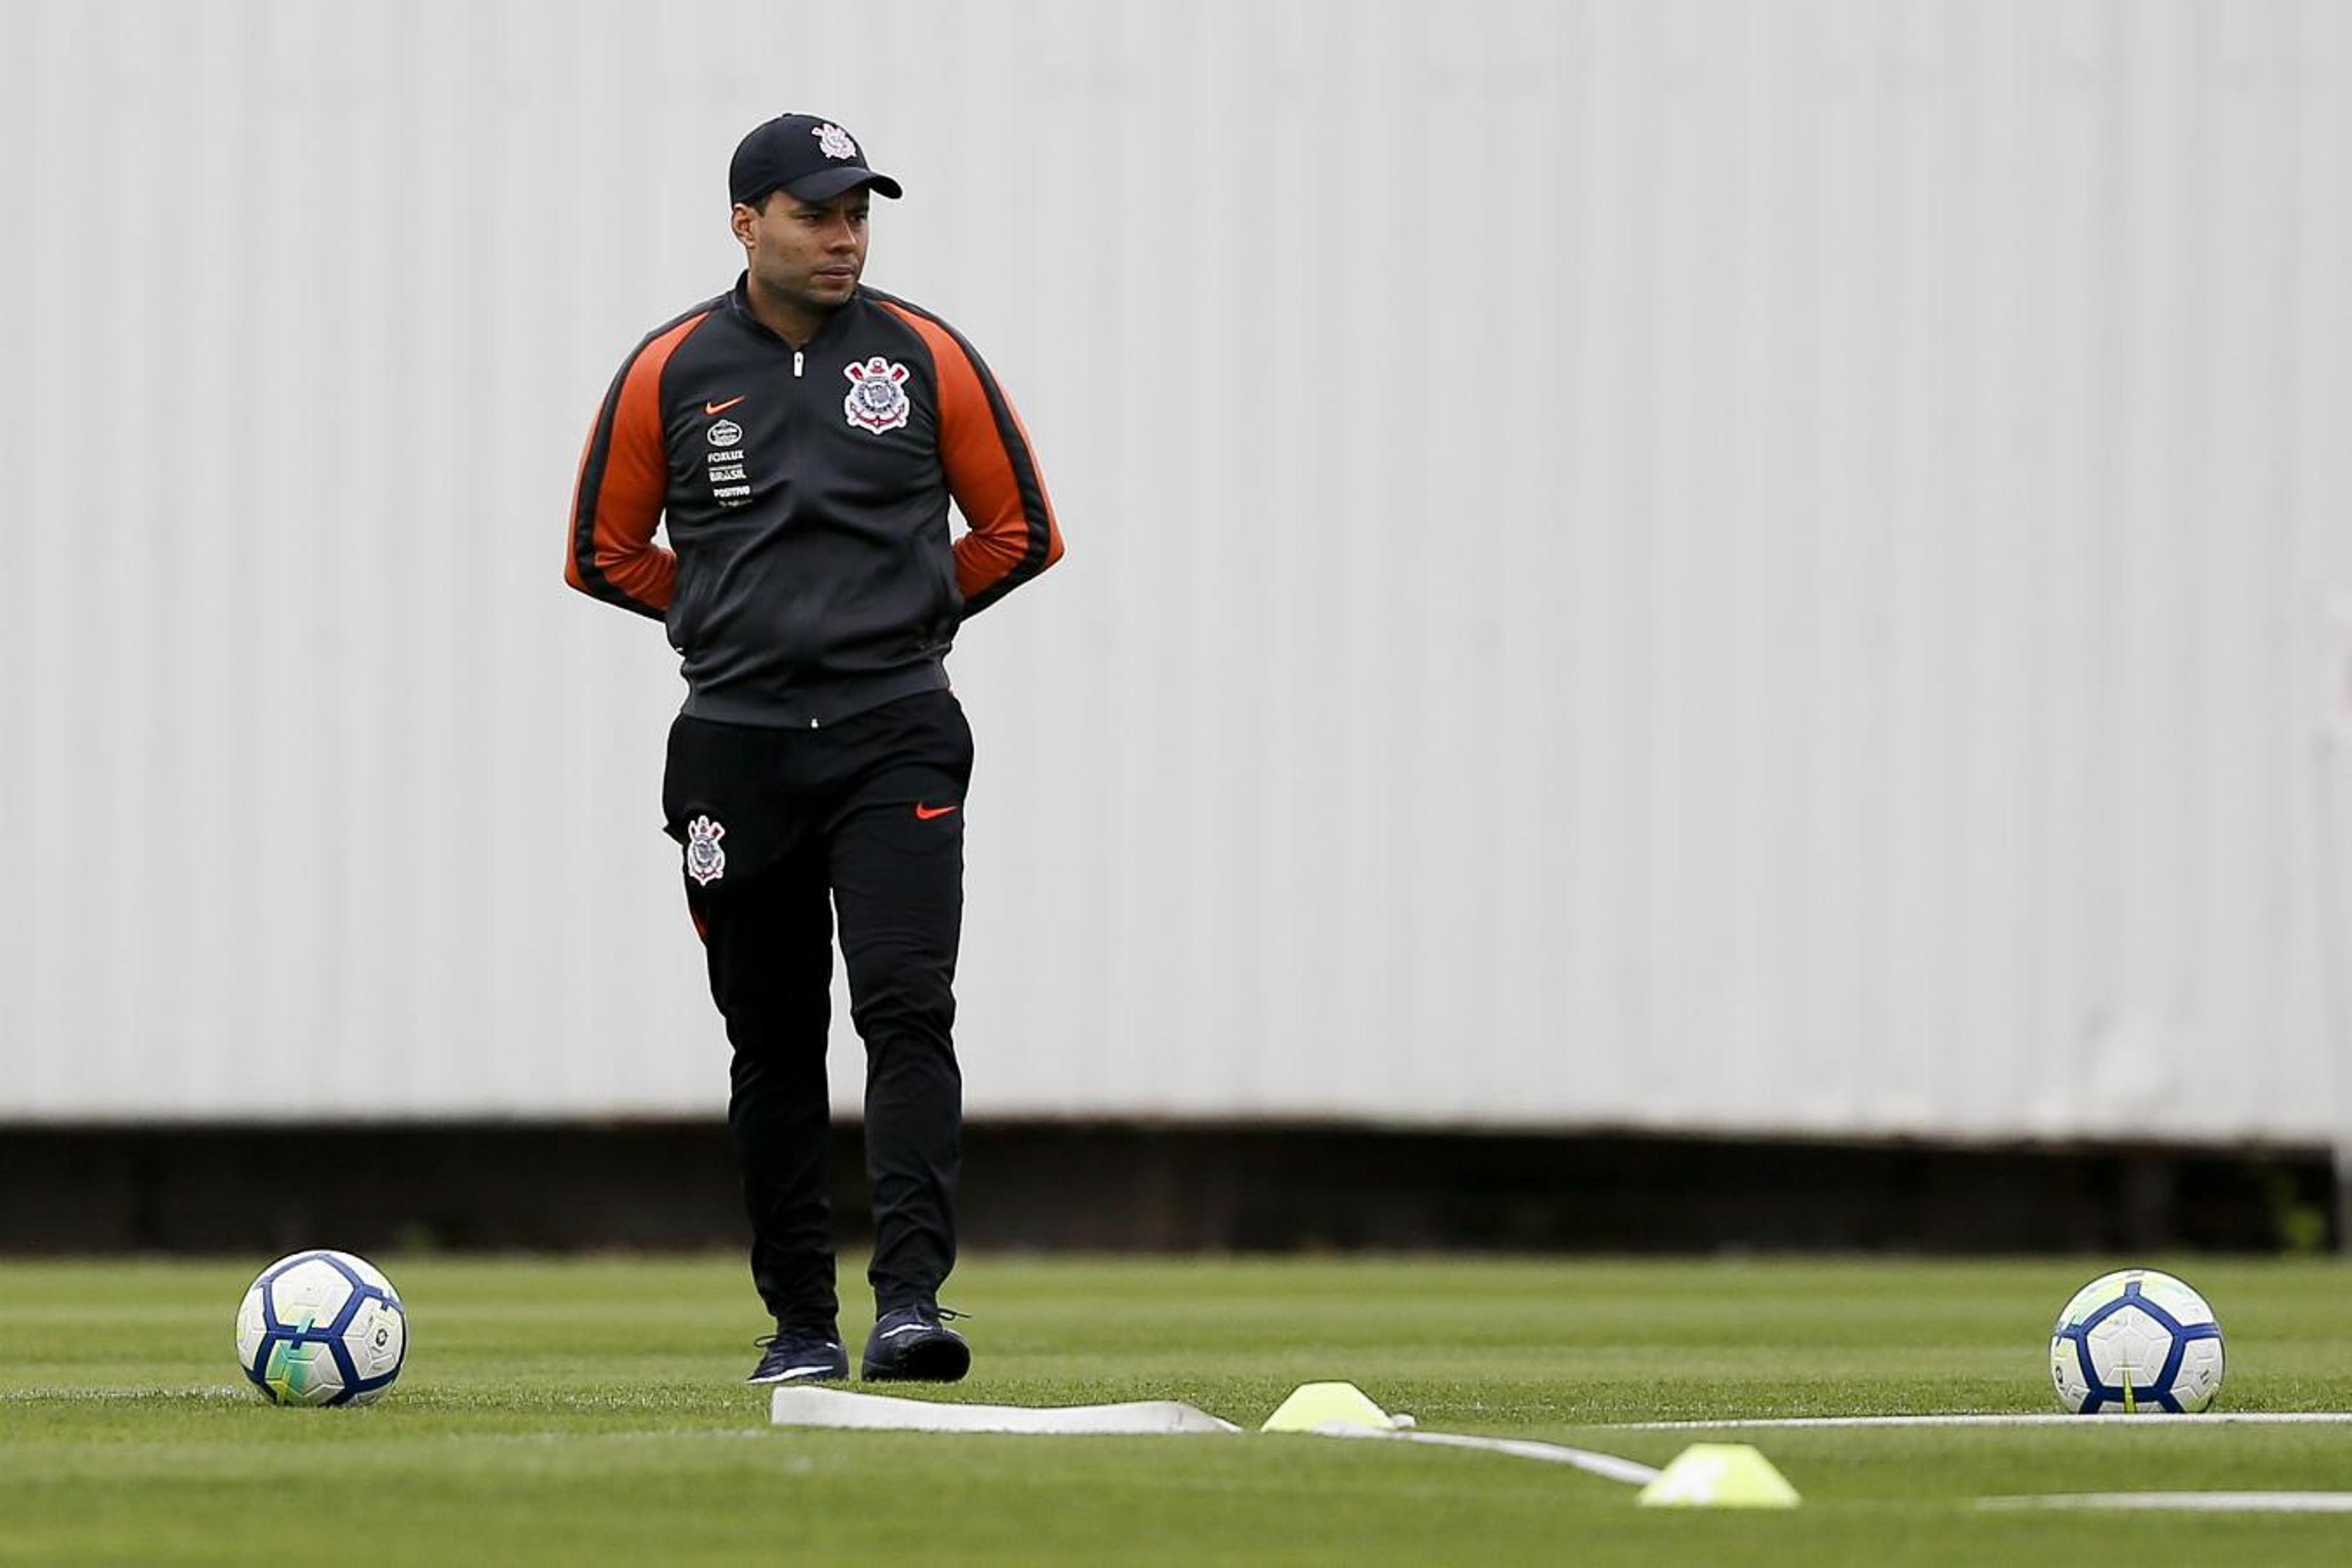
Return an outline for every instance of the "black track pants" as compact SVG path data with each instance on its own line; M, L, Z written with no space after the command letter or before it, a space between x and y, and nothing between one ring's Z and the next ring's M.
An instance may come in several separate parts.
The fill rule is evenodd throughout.
M955 1261L953 1205L959 1162L961 1079L952 1047L953 981L961 926L963 800L971 765L971 734L952 695L942 690L900 700L818 731L771 730L680 717L672 729L664 793L669 831L684 843L687 899L705 943L711 988L733 1048L730 1115L751 1226L753 1282L772 1314L785 1324L831 1328L838 1312L826 1180L828 1102L825 1064L835 918L856 1026L866 1050L865 1137L877 1242L869 1277L879 1310L934 1298Z

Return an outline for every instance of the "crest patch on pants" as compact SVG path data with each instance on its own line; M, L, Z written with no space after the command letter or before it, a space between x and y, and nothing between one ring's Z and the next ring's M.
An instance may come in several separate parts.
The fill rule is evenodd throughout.
M688 838L685 852L686 871L699 885L707 885L723 876L726 861L725 853L719 843L726 831L723 826L706 815L698 816L687 825Z

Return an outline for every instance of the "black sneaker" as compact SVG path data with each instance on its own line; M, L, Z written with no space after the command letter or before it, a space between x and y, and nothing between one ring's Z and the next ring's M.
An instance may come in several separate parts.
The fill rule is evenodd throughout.
M965 1375L971 1363L970 1346L961 1336L945 1325L944 1320L961 1318L966 1314L924 1303L891 1310L877 1320L865 1347L860 1375L867 1381L898 1381L954 1382Z
M845 1380L849 1372L845 1349L833 1331L787 1328L780 1324L776 1334L754 1342L764 1352L747 1383L755 1384Z

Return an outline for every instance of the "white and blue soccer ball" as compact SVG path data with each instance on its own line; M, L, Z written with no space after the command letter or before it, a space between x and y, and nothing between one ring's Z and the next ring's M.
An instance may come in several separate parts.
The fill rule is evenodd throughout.
M2066 1412L2085 1415L2194 1414L2211 1406L2224 1378L2226 1353L2221 1325L2204 1298L2178 1278L2153 1269L2135 1268L2105 1274L2078 1290L2061 1312L2051 1340L2051 1367L2058 1401Z
M390 1279L367 1261L349 1253L320 1249L293 1253L268 1265L252 1283L237 1311L236 1339L238 1359L249 1382L266 1397L279 1405L355 1405L374 1402L394 1384L403 1367L407 1341L405 1310Z

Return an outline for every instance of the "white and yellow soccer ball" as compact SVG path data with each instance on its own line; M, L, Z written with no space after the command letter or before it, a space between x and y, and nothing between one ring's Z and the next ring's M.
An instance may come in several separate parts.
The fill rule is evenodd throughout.
M238 1359L249 1382L267 1398L279 1405L357 1405L376 1401L396 1380L404 1363L407 1340L405 1310L396 1290L383 1273L353 1254L322 1249L293 1253L269 1265L252 1282L237 1311L235 1337Z
M2196 1414L2210 1407L2223 1382L2226 1356L2222 1331L2204 1297L2170 1274L2136 1268L2103 1275L2077 1291L2060 1314L2051 1340L2051 1370L2059 1404L2068 1413L2089 1415Z

